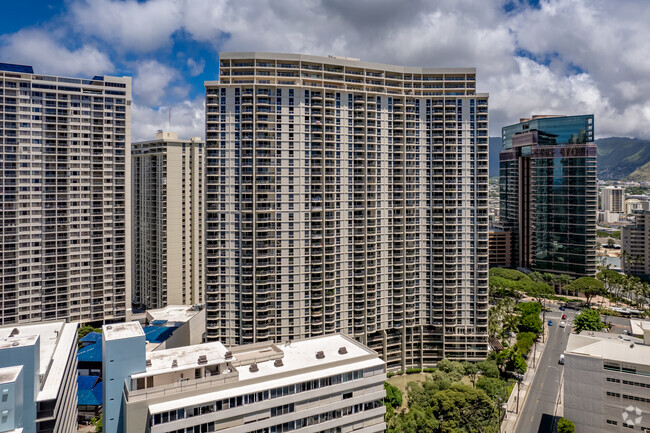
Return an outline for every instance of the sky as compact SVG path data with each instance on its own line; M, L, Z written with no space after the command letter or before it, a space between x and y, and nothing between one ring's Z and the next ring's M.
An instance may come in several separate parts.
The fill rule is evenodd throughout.
M0 62L32 65L37 73L78 77L108 75L133 76L132 141L152 139L157 129L170 130L169 117L171 109L171 128L183 137L204 136L203 112L205 80L217 80L219 52L254 51L350 56L373 62L424 67L477 67L477 91L490 93L490 136L500 136L500 128L534 114L595 114L596 137L622 136L650 139L650 9L646 0L242 0L5 0L0 18Z

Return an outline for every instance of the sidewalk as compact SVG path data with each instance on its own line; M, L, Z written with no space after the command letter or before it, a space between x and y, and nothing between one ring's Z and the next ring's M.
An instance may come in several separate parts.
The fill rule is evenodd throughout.
M538 342L532 354L529 358L527 363L528 367L520 386L519 395L519 413L523 410L529 388L534 378L542 355L546 345L547 344ZM516 429L519 417L518 413L515 413L517 406L517 385L515 385L507 403L506 417L503 420L500 431L502 433L514 433ZM544 330L545 333L544 338L546 342L548 338L548 329L545 325ZM535 367L533 369L533 359Z

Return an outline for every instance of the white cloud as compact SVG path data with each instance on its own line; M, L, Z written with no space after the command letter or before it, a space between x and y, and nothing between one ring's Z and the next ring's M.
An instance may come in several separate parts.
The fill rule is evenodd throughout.
M70 0L68 20L75 32L113 46L121 54L171 49L174 34L183 34L183 43L195 41L212 45L215 51L260 51L347 55L369 61L432 67L477 66L477 90L491 93L491 135L499 135L501 126L517 121L521 117L539 113L595 113L597 136L620 135L650 137L648 114L650 110L650 48L648 44L650 13L643 0L540 0L539 8L527 7L523 1L515 11L506 13L503 8L506 0L487 0L478 3L473 0L412 0L406 3L389 0L109 0ZM141 104L161 104L167 96L179 98L187 88L174 83L179 77L158 63L151 79L143 80L139 69L134 88ZM190 76L200 75L205 67L204 59L182 57ZM518 57L521 49L538 61Z
M109 73L115 69L108 56L92 45L84 45L77 49L70 50L54 39L52 34L42 30L28 29L11 34L2 36L0 40L0 55L4 62L32 65L37 73L86 77L98 74Z
M140 104L153 106L162 103L165 95L168 94L171 83L180 77L178 71L154 60L148 60L146 61L141 61L136 64L136 74L133 85L134 92Z
M171 106L164 106L153 108L137 104L132 105L132 141L142 141L154 139L156 130L161 130L177 132L181 138L198 137L204 138L204 109L205 101L202 97L194 100L190 100ZM169 122L169 116L171 108L171 128Z
M104 0L79 0L71 3L69 8L70 14L70 25L74 30L110 43L120 51L143 52L154 50L169 43L170 36L179 29L182 21L182 2L177 0L151 0L144 2L140 2L133 0L120 1Z
M187 63L187 65L190 71L190 75L192 76L196 76L200 75L203 71L205 66L205 61L204 59L200 59L196 61L192 58L188 58Z

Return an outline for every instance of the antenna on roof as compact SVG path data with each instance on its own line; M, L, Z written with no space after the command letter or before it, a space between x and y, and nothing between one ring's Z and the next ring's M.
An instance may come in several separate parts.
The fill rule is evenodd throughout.
M169 129L171 132L172 128L171 117L172 108L170 105L169 110L169 114L168 112L169 118Z

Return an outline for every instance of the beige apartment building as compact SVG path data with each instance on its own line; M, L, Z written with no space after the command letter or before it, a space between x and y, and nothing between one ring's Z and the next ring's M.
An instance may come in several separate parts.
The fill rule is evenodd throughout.
M266 53L220 53L220 81L206 82L206 290L208 340L232 344L284 341L339 332L347 333L379 353L391 369L434 364L442 358L477 360L487 356L488 224L488 94L477 93L475 68L441 69L384 65L348 58Z
M132 150L132 209L133 226L132 253L133 263L132 282L133 304L146 308L161 308L168 305L183 305L200 304L204 302L203 253L203 184L204 142L199 138L179 139L177 133L158 131L155 140L133 143Z
M296 431L338 433L375 433L385 431L384 383L386 376L385 364L376 353L351 338L341 335L331 335L280 344L269 342L230 347L217 342L145 352L145 335L139 323L128 322L103 326L104 368L104 431L108 433L171 432L177 433L206 432L239 433Z
M625 188L610 186L606 186L601 191L601 211L607 211L615 213L621 213L625 212Z
M621 237L623 253L621 259L622 269L625 274L629 274L643 276L650 276L650 211L646 210L637 210L632 213L635 219L635 225L621 226Z
M31 66L0 64L0 158L5 165L0 170L0 229L2 246L0 256L0 324L10 324L56 320L90 322L109 322L124 319L130 300L130 166L129 162L131 126L131 79L127 77L96 76L91 79L68 78L35 74Z

